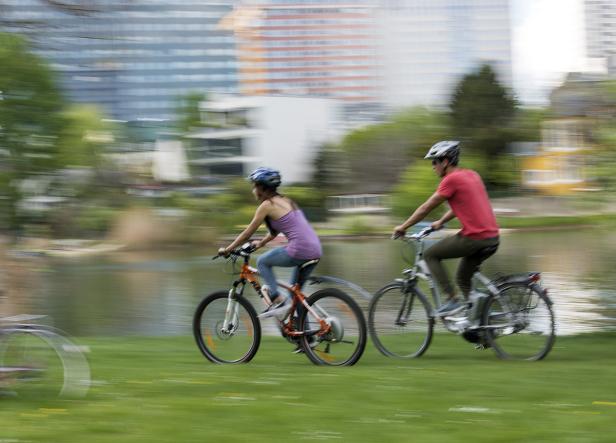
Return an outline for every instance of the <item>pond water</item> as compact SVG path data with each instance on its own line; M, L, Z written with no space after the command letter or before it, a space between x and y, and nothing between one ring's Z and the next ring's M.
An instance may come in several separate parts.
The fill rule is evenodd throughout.
M234 278L230 267L221 260L211 261L214 250L182 250L161 252L117 252L112 254L68 259L39 259L29 263L37 283L29 293L18 300L5 300L2 310L9 306L11 312L45 313L49 315L55 325L76 336L99 335L190 335L193 310L203 296L216 290L227 289ZM533 271L542 271L543 282L555 304L558 335L616 329L616 232L593 229L503 232L500 250L484 264L482 271L488 275ZM324 257L314 274L330 275L351 281L372 292L400 275L400 271L409 265L402 257L412 255L403 242L379 238L375 239L324 240ZM261 301L253 293L249 298L260 311ZM289 272L282 270L278 276L288 279ZM360 295L354 294L365 308L366 302ZM455 261L451 261L452 276L455 269Z

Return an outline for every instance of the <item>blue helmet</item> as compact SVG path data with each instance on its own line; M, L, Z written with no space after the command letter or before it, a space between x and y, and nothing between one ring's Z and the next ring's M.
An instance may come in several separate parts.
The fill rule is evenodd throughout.
M281 184L281 176L279 172L273 169L265 167L260 167L253 171L248 177L253 183L261 185L268 188L275 189Z

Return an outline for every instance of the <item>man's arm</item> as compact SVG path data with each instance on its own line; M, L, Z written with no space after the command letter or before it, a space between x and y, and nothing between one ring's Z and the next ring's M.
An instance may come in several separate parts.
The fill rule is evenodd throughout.
M437 193L434 193L428 200L418 207L410 217L403 223L399 225L394 228L394 233L399 235L404 234L408 228L414 225L425 218L432 210L444 202L446 199Z
M456 217L452 210L450 208L440 219L436 221L431 224L431 227L436 230L441 229L444 224Z

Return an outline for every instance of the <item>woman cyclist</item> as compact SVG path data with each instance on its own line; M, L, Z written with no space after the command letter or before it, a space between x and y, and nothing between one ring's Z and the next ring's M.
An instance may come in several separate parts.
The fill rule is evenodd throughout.
M269 317L274 316L283 317L287 314L290 307L290 294L278 293L278 287L272 267L295 267L291 284L297 283L300 276L300 267L306 263L320 258L322 254L320 240L300 209L292 200L279 194L276 190L281 183L281 177L279 172L270 168L260 167L250 174L249 178L253 184L252 192L259 204L251 222L237 237L232 243L218 251L220 255L226 255L249 239L254 234L261 224L265 222L270 232L262 239L252 243L257 250L272 240L281 232L288 238L288 245L273 249L261 255L257 261L257 267L265 283L261 289L269 296L272 303L260 316ZM304 280L316 266L316 262L307 266L302 269L302 280Z

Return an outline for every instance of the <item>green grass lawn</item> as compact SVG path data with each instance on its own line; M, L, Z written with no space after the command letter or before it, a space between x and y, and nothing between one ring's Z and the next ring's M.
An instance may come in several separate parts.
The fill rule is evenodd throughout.
M0 442L275 442L288 439L294 441L403 442L479 442L542 441L577 442L614 441L616 418L616 334L608 333L559 338L551 354L543 362L510 362L498 360L490 350L478 351L456 335L437 335L427 353L421 358L409 361L395 360L380 355L370 342L364 356L356 366L347 368L316 367L305 356L291 354L292 346L280 338L266 337L256 358L249 364L234 366L213 365L202 358L191 338L100 338L79 340L89 347L94 386L86 400L23 400L0 396Z

